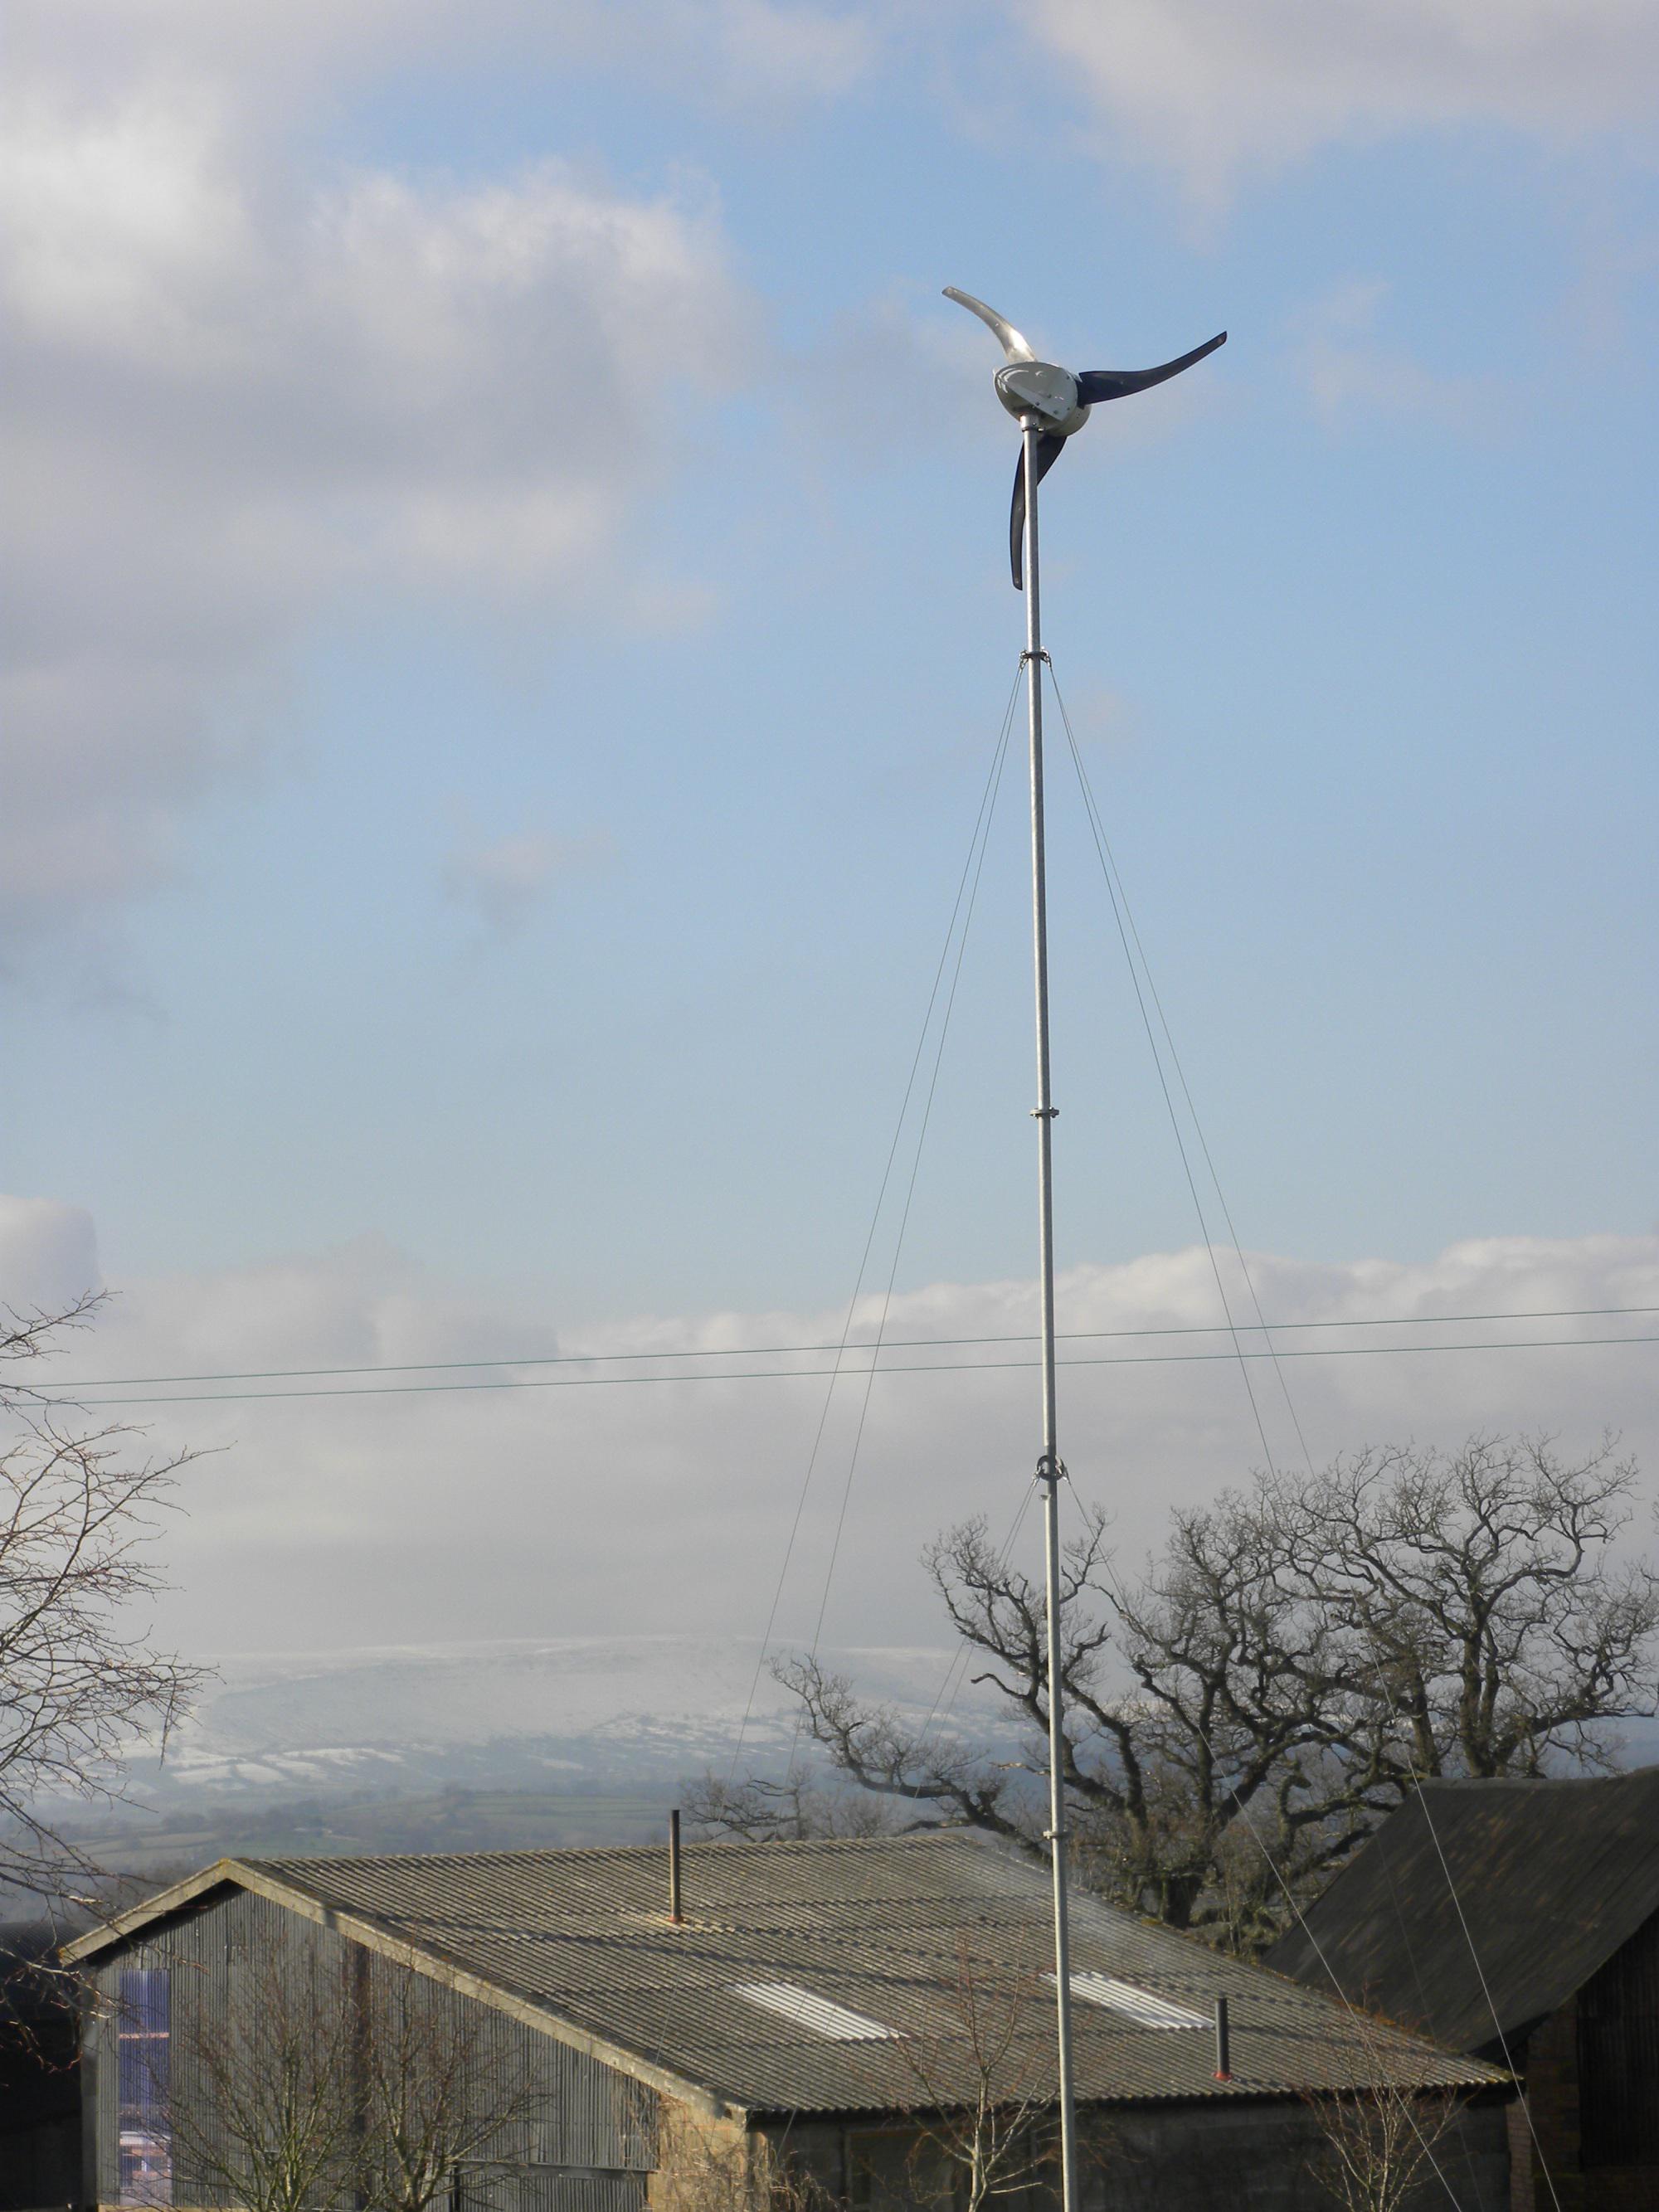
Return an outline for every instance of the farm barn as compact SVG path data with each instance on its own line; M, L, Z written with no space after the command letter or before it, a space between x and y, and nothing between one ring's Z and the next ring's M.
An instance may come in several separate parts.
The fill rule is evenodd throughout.
M1350 1990L1445 2045L1511 2066L1524 2084L1526 2102L1512 2109L1516 2212L1659 2212L1659 1767L1598 1778L1432 1781L1391 1817L1271 1954L1273 1964L1319 1987L1334 1969Z
M671 1892L668 1852L622 1849L371 1859L222 1861L70 1947L89 1982L83 2061L89 2193L100 2205L229 2205L258 2130L311 2130L322 2201L350 2204L363 2185L351 2162L398 2095L405 2136L424 2130L452 2165L442 2202L517 2212L682 2212L811 2195L865 2209L963 2200L975 2111L999 2109L1006 2175L1032 2208L1054 2196L1048 1876L1040 1865L979 1838L937 1832L891 1839L692 1846ZM1507 2212L1506 2076L1393 2028L1358 2023L1335 2000L1079 1894L1073 1930L1079 2094L1089 2212L1202 2212L1224 2205L1297 2212L1319 2203L1320 2095L1347 2112L1401 2097L1449 2124L1434 2158L1434 2197L1474 2212ZM1218 2078L1217 2000L1226 2000L1226 2078ZM289 2112L276 2112L271 2082L286 2083Z

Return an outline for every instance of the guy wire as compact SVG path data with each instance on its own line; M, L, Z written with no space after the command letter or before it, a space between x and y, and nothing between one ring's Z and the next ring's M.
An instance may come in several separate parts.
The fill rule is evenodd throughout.
M1148 1036L1167 1108L1169 1110L1195 1206L1198 1208L1197 1193L1175 1114L1174 1107L1147 1012L1134 961L1129 951L1129 939L1122 918L1127 908L1127 896L1121 908L1119 895L1121 890L1121 876L1115 882L1115 863L1109 863L1109 850L1066 710L1050 663L1049 677L1059 706L1123 948ZM1232 1238L1234 1251L1265 1338L1268 1355L1271 1357L1281 1391L1310 1476L1315 1474L1314 1464L1276 1348L1268 1330L1230 1212L1183 1073L1182 1072L1160 1000L1158 1003L1160 1022L1163 1024L1173 1064L1176 1066L1191 1119ZM1405 1763L1418 1797L1423 1817L1444 1879L1449 1899L1455 1915L1496 2030L1498 2040L1507 2069L1513 2075L1516 2071L1506 2039L1452 1874L1423 1788L1425 1778L1418 1771L1408 1742L1406 1743ZM1520 2101L1540 2168L1558 2212L1560 2212L1560 2202L1540 2142L1527 2100L1523 2094ZM1231 1332L1259 1433L1267 1454L1270 1473L1276 1472L1253 1389L1250 1389L1243 1356L1236 1331ZM1380 1686L1385 1673L1381 1649L1373 1630L1367 1624L1364 1632L1371 1646L1373 1666ZM1205 1229L1206 1243L1231 1329L1231 1318L1206 1229ZM1298 1910L1297 1917L1322 1964L1328 1964ZM1144 965L1146 962L1138 932L1133 933L1135 945ZM1155 1001L1158 1001L1149 965L1146 968L1146 981ZM1287 1899L1291 1895L1283 1878L1275 1868L1275 1876L1285 1889ZM1204 1227L1201 1208L1199 1208L1200 1226Z
M939 995L977 850L981 854L1005 756L1018 689L1018 673L1007 700L957 889L945 937L934 974L845 1319L830 1374L769 1612L762 1642L727 1773L728 1787L735 1774L766 1661L781 1597L826 1429L830 1411L853 1328L864 1279Z
M1006 713L978 852L957 945L956 957L945 1004L882 1305L868 1367L811 1646L811 1657L817 1657L887 1322L902 1255L985 860L988 848L1019 676L1017 669L1015 688ZM799 1715L788 1770L792 1775L800 1745L800 1718Z
M1048 676L1060 711L1140 1015L1218 1293L1257 1431L1270 1468L1273 1468L1273 1456L1237 1334L1185 1142L1170 1089L1107 859L1103 837L1069 716L1050 662Z
M1119 932L1135 988L1143 1020L1146 1021L1146 1007L1141 995L1135 960L1130 953L1129 940L1133 940L1147 991L1155 1007L1166 1046L1209 1176L1225 1221L1236 1260L1261 1331L1271 1354L1275 1349L1221 1182L1218 1177L1183 1068L1128 900L1127 894L1099 811L1060 690L1051 665L1049 674L1061 715ZM1275 1374L1293 1428L1310 1474L1313 1470L1311 1455L1282 1370L1275 1355L1273 1361ZM1157 1045L1148 1024L1148 1035L1158 1067L1159 1077L1185 1168L1187 1164L1186 1153L1164 1074ZM1251 1401L1259 1431L1262 1425L1252 1391ZM1224 1291L1221 1300L1231 1328L1231 1317ZM1271 1468L1273 1458L1263 1433L1262 1440ZM1216 1268L1212 1249L1210 1254L1212 1271Z

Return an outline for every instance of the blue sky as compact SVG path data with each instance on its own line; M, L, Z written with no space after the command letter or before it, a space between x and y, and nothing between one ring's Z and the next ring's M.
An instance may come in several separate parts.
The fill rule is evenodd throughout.
M1242 1236L1293 1267L1423 1266L1459 1240L1653 1240L1655 1044L1655 26L1616 0L1368 0L1334 23L1290 0L830 9L643 0L612 10L161 5L140 19L83 0L21 13L8 278L26 497L9 525L15 573L3 1185L94 1223L103 1276L130 1296L387 1251L502 1351L646 1316L816 1314L846 1299L1022 637L1003 548L1014 434L991 393L995 348L939 289L976 291L1073 366L1141 366L1229 328L1226 349L1171 387L1097 413L1046 496L1048 639ZM1109 1269L1191 1244L1192 1211L1063 756L1053 768L1061 1261ZM898 1286L1018 1279L1031 1265L1025 860L1018 763L1004 785ZM234 1356L277 1364L293 1314L252 1301ZM151 1316L146 1357L189 1352Z

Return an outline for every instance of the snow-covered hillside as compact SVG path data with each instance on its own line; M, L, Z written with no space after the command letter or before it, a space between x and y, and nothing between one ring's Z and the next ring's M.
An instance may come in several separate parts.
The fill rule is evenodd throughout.
M165 1755L134 1759L129 1771L132 1796L154 1805L268 1789L408 1790L438 1784L583 1790L657 1787L731 1759L753 1693L744 1741L744 1764L764 1770L787 1760L799 1707L762 1667L754 1639L643 1636L391 1647L312 1655L234 1655L216 1662L216 1677ZM920 1723L945 1698L934 1725L1006 1733L983 1692L950 1673L951 1653L941 1649L868 1648L826 1650L823 1663Z

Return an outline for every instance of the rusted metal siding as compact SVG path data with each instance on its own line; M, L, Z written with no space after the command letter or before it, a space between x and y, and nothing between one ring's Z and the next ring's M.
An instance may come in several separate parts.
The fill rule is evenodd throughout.
M171 2106L191 2116L185 2133L199 2142L210 2124L214 2096L200 2057L214 2038L228 2039L271 1977L333 1992L337 2004L369 2001L399 1970L337 1932L257 1895L238 1889L101 1960L97 1967L95 2016L88 2024L88 2048L94 2057L98 2202L107 2206L121 2203L121 2069L118 2057L125 1978L159 1968L167 1973ZM470 2059L478 2077L511 2088L512 2118L489 2152L511 2170L508 2183L491 2188L491 2212L637 2212L656 2157L659 2103L654 2092L584 2053L440 1984L422 1980L419 1996L436 2018L465 2022ZM188 2172L189 2153L181 2142L173 2201L206 2203Z

